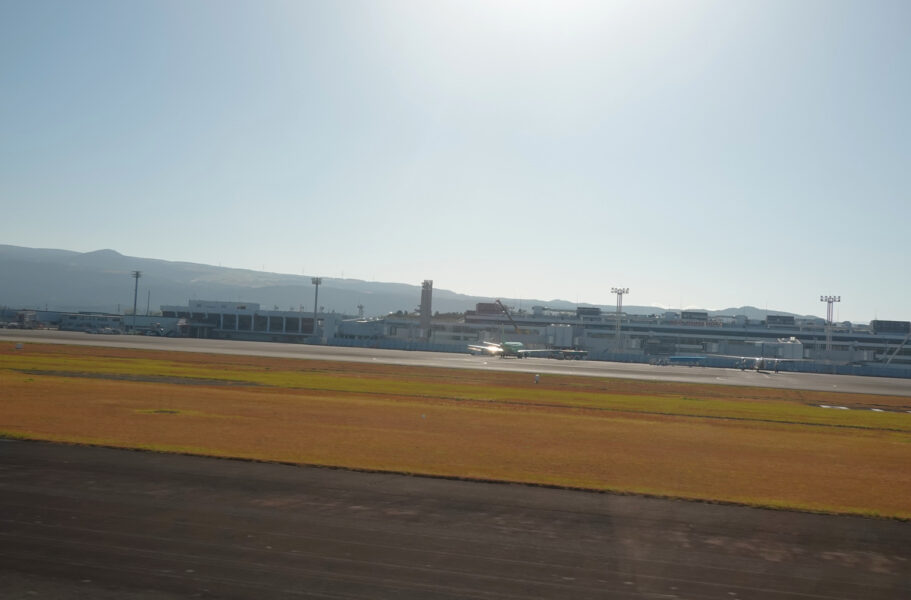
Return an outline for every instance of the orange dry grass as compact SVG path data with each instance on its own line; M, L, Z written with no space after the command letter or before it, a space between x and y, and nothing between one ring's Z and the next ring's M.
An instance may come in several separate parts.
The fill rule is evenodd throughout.
M246 388L114 381L25 374L0 370L0 430L33 438L358 468L563 485L806 509L911 517L911 435L902 432L810 426L580 410L572 407L451 402L437 398L262 387ZM512 390L535 387L508 373L482 373L388 366L187 354L179 362L226 370L301 369L391 381L404 377L491 386ZM746 397L753 401L809 392L797 392L569 378L551 382L569 393L584 391L661 394L683 387L687 395ZM174 359L174 355L94 348L97 357Z
M306 360L283 358L143 350L89 346L75 346L48 344L28 344L24 350L14 350L12 345L0 347L0 357L30 355L89 358L103 364L109 360L128 360L140 358L144 360L176 363L186 367L199 367L227 372L250 372L277 371L317 373L357 378L364 377L394 381L405 379L430 383L458 381L460 385L492 385L512 388L539 389L527 375L506 372L458 370L439 368L420 368L370 363ZM568 393L581 392L647 396L684 395L702 398L719 398L752 401L779 400L813 405L832 404L851 406L871 406L911 410L911 397L813 391L671 382L548 375L544 379L547 388L562 390Z

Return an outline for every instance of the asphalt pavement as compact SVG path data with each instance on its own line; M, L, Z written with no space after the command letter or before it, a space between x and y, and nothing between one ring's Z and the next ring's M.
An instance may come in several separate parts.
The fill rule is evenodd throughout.
M175 598L470 598L485 599L572 598L728 600L891 600L911 597L911 523L855 517L840 517L514 485L490 484L31 442L0 441L0 587L3 598L72 598L157 600Z

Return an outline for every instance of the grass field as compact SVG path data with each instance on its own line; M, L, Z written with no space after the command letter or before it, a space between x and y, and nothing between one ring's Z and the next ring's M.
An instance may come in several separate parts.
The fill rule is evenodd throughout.
M531 375L349 363L30 344L18 351L10 344L0 350L0 433L16 437L353 468L533 483L821 511L911 519L911 398L574 377L546 376L536 385ZM855 410L828 410L818 405L847 405Z

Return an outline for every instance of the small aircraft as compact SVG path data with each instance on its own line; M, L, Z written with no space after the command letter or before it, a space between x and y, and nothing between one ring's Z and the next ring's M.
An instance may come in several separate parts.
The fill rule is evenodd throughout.
M664 364L692 366L703 366L706 358L705 356L689 356L677 355L675 356L670 356L664 359Z
M755 370L758 372L774 370L776 373L780 371L782 366L797 361L793 359L763 358L748 357L742 357L737 366L742 370Z
M546 358L562 360L582 360L588 357L588 352L583 350L554 348L550 349L526 349L521 342L504 342L500 344L485 341L482 345L468 345L468 353L475 355L499 356L503 358L509 357L522 358Z
M469 354L478 355L499 356L502 358L510 357L521 358L526 358L527 352L521 342L504 342L499 344L491 342L486 342L476 345L468 345Z

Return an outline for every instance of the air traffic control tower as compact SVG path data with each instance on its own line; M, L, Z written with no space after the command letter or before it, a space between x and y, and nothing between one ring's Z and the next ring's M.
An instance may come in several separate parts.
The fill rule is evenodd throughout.
M423 338L430 339L431 335L432 301L432 292L433 280L424 280L422 284L422 289L420 307L420 327Z

